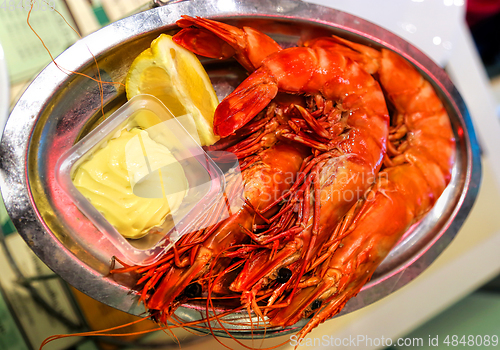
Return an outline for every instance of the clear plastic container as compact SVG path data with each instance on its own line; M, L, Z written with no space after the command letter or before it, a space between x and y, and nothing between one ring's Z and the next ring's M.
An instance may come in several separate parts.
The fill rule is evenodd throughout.
M140 95L133 98L109 117L63 155L57 163L56 180L76 205L91 222L109 239L131 264L144 265L155 262L183 235L203 228L227 216L227 210L211 221L203 220L219 204L224 202L223 197L225 186L224 174L216 164L204 151L194 138L197 134L192 118L188 115L175 118L169 110L155 97L148 95ZM126 143L125 153L126 165L133 194L142 198L162 198L167 200L171 208L174 201L175 208L160 224L150 228L140 239L126 239L96 207L80 191L73 182L77 170L93 157L98 150L103 149L121 135L124 130L141 133L133 137ZM176 160L160 164L153 156L152 144L147 138L167 149ZM183 169L184 177L178 172L179 167ZM136 130L144 130L148 137Z

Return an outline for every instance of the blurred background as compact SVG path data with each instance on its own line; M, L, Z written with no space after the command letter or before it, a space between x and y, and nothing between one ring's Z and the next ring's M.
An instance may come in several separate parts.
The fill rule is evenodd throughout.
M500 230L500 109L500 0L352 0L348 2L335 0L308 0L312 2L339 9L372 21L413 43L447 71L468 106L482 150L483 177L480 192L472 211L455 239L431 266L412 282L379 302L321 325L310 334L309 338L320 338L326 334L339 339L362 335L368 338L405 339L406 345L389 347L373 344L363 349L448 348L442 341L446 336L493 335L500 336ZM137 318L108 307L76 291L55 275L36 257L18 234L0 202L1 229L0 244L0 349L36 349L45 338L52 335L101 329L129 322ZM79 39L110 23L152 5L150 0L72 0L36 1L29 22L46 44L46 49L27 24L27 1L0 1L0 128L4 125L7 115L29 83L51 59L46 51L47 47L54 57ZM116 338L65 338L50 344L47 349L61 350L126 349L171 349L179 347L167 332L155 332L150 334ZM223 347L209 336L199 336L183 330L176 333L184 350L210 346L215 349ZM149 321L140 323L126 330L131 332L151 329L155 326ZM284 337L264 342L264 346L272 346L284 342ZM429 346L428 338L440 338L440 346ZM415 339L424 339L423 344L415 343ZM51 10L47 3L57 10L59 14ZM230 346L238 348L234 342Z

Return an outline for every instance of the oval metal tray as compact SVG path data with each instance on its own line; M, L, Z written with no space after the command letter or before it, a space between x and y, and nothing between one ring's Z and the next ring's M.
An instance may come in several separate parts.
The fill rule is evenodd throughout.
M411 62L432 82L449 113L456 140L457 159L453 171L452 181L435 206L426 217L411 228L379 267L371 280L357 297L348 302L342 313L348 313L381 299L409 282L418 275L441 253L454 237L471 209L479 188L481 172L479 150L469 115L462 99L444 71L417 49L393 34L373 24L351 15L328 8L296 1L277 1L257 0L244 2L209 0L177 3L143 12L114 23L77 42L56 59L60 67L97 77L93 54L98 62L101 80L123 82L132 61L141 52L161 33L175 33L178 29L174 23L183 14L213 18L238 26L250 25L270 35L284 46L295 46L299 40L316 36L334 34L375 47L386 47L399 53ZM0 146L1 190L8 212L19 232L33 250L50 268L75 287L93 298L118 309L138 315L144 312L143 306L137 304L137 295L131 291L132 279L123 275L119 281L107 277L112 256L120 254L61 191L54 180L55 165L60 156L95 125L101 120L101 100L98 85L88 78L63 72L52 63L45 68L28 88L11 113ZM208 60L203 62L221 99L228 94L245 76L243 69L234 61L222 63ZM103 90L104 112L110 112L125 102L124 86L106 83ZM259 337L259 330L249 333L247 314L243 313L232 316L236 320L233 333L238 337ZM199 319L202 305L191 304L179 308L177 314L186 319ZM261 335L273 336L295 331L303 325L303 321L289 328L263 329ZM83 233L77 237L68 234L68 227Z

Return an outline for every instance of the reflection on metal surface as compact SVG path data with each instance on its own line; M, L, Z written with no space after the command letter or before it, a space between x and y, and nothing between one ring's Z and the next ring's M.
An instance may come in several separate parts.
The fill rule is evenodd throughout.
M9 80L7 66L5 58L4 51L0 44L0 137L1 139L1 134L4 126L7 119L9 108L9 90L10 92L9 84Z
M387 47L401 54L411 62L433 83L449 114L456 139L457 158L451 183L435 208L422 220L411 228L377 270L372 279L358 296L350 300L342 313L347 313L377 301L401 287L420 274L452 240L472 207L480 182L480 166L479 151L468 112L459 94L443 70L418 50L398 37L379 27L351 15L327 8L298 1L273 1L257 0L234 3L234 8L219 9L220 1L208 1L183 2L143 12L110 25L78 42L58 58L58 64L66 69L96 75L92 57L87 48L98 58L101 78L111 81L123 81L133 59L161 33L171 33L176 31L175 21L183 14L213 18L235 25L250 25L269 34L286 47L295 45L300 37L333 34L376 47ZM117 281L104 277L108 273L111 256L120 254L82 214L60 190L54 180L55 165L60 156L81 137L82 130L89 130L100 117L100 101L97 84L85 78L65 75L52 63L41 73L24 94L11 114L0 148L2 178L1 188L9 213L22 236L43 261L70 283L85 293L107 304L122 310L138 314L144 311L130 289L133 279ZM226 62L222 65L205 60L205 66L214 83L219 97L223 97L238 83L242 70L235 62ZM107 84L104 89L104 111L108 111L123 103L123 88ZM176 313L185 320L199 319L205 305L191 304L179 309ZM244 312L230 317L237 320L235 327L238 337L252 337L245 320L249 316ZM286 329L254 329L253 335L276 336L296 331L304 321ZM67 233L76 229L84 231L86 235L76 238ZM225 305L218 305L220 311Z

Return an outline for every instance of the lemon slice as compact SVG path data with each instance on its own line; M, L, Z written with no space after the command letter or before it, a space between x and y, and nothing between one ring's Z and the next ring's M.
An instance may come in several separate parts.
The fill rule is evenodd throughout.
M218 104L218 100L209 78L198 58L191 52L173 42L171 36L163 34L152 42L151 47L140 54L133 62L126 78L126 91L128 99L140 94L150 94L161 100L171 111L176 116L181 116L190 113L196 125L200 141L202 146L213 144L220 138L213 133L213 121L215 109Z

